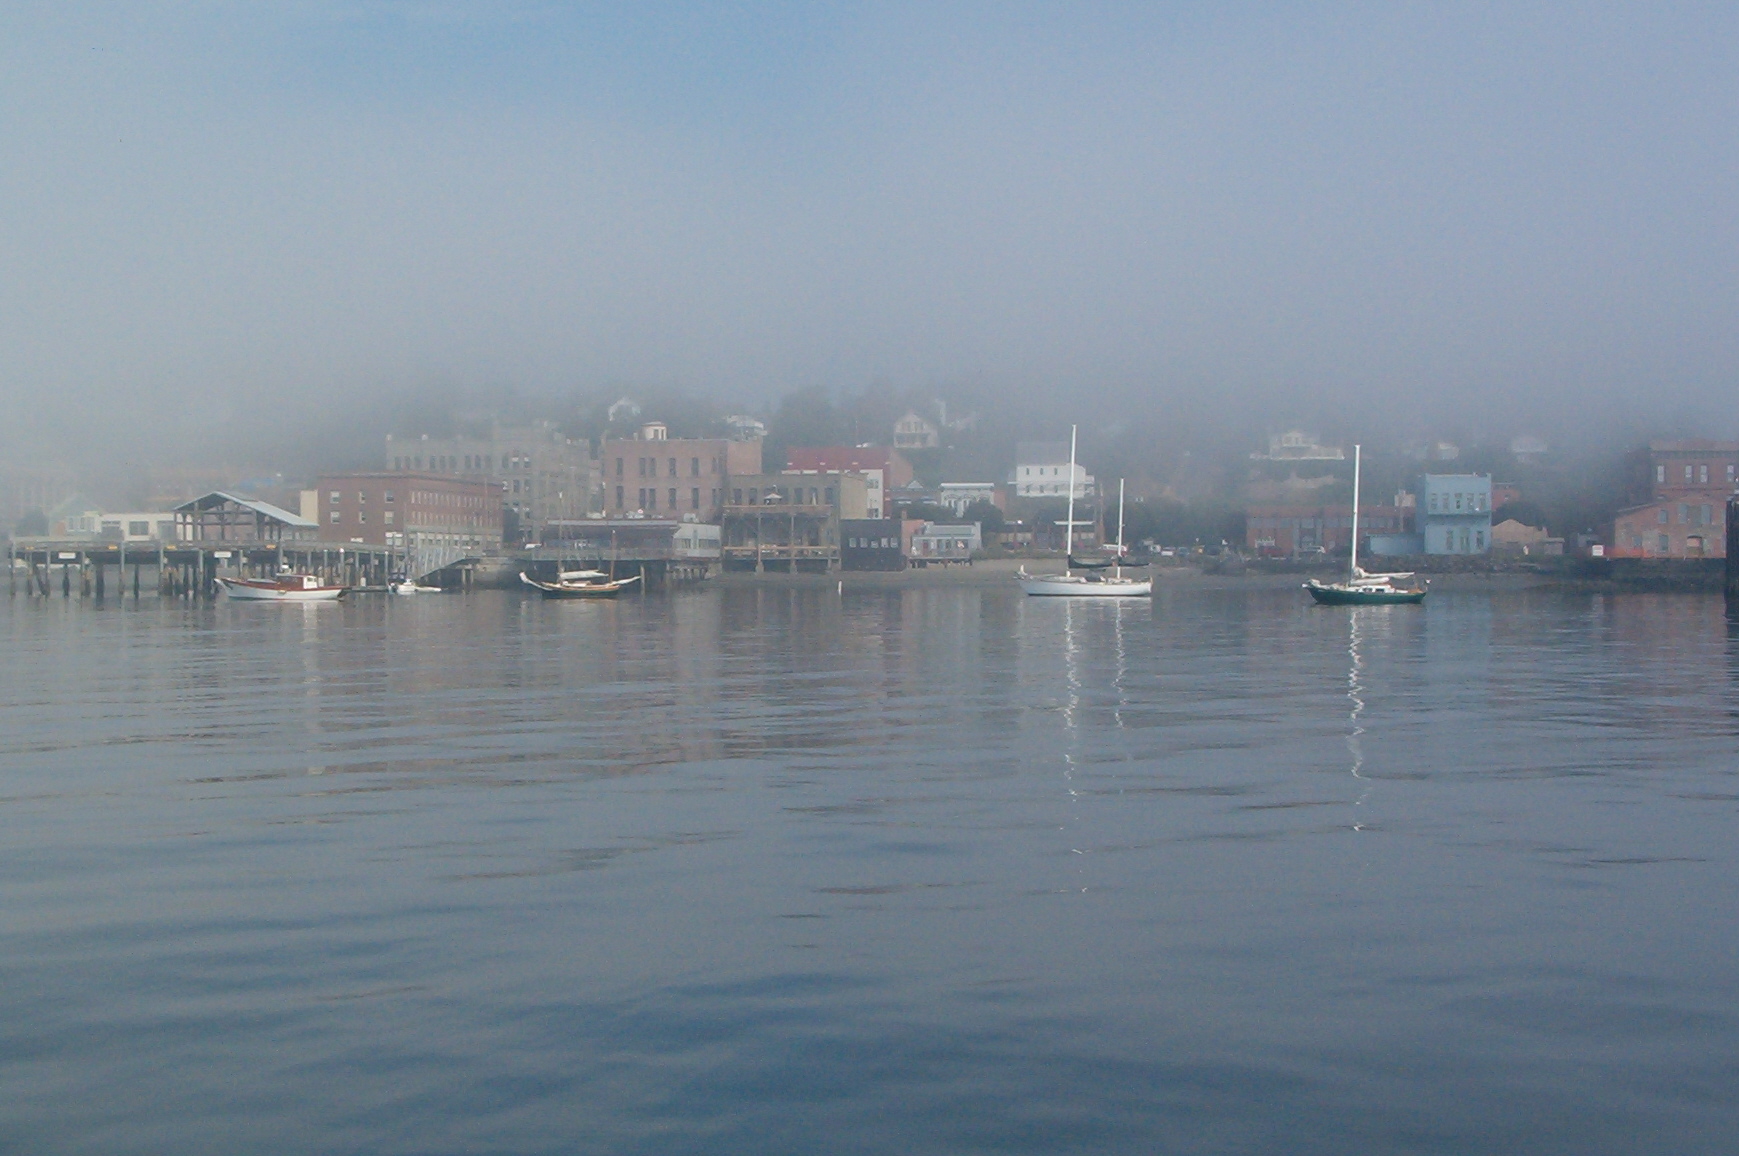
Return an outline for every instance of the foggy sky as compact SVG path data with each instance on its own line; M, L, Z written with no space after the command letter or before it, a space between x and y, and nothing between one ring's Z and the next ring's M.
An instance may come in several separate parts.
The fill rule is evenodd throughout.
M329 407L431 385L512 385L532 392L653 383L761 403L802 385L984 386L1082 409L1231 410L1359 428L1550 432L1613 419L1734 433L1739 12L1730 5L1141 5L611 6L340 2L234 7L206 3L9 6L0 24L0 441L23 447L66 436L152 436L215 427L237 406Z

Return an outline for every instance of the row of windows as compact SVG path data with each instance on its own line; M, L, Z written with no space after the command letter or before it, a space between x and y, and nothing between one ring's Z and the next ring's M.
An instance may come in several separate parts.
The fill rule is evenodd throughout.
M899 539L892 537L871 538L865 537L852 537L847 539L847 546L856 549L897 549L901 546Z
M1431 513L1440 513L1485 512L1490 495L1480 492L1457 492L1453 494L1432 492L1429 498L1429 508Z
M637 508L650 511L659 509L660 493L657 487L641 487L637 493ZM664 508L673 511L679 508L679 488L671 487L666 491ZM701 490L698 486L689 489L689 508L694 511L701 510ZM616 486L616 507L626 508L625 487ZM711 504L717 506L719 491L714 488L711 492Z
M1678 524L1699 526L1714 524L1714 507L1708 504L1692 505L1682 503L1677 506ZM1663 505L1657 509L1657 522L1662 525L1670 524L1669 506Z
M484 508L484 498L477 495L441 492L411 491L409 498L411 504L443 506L459 508ZM329 503L334 506L340 505L342 498L342 491L332 489L329 493ZM395 500L395 491L386 489L382 495L383 504L393 504ZM356 495L357 504L364 507L368 501L367 491L358 491Z
M496 455L468 454L464 455L431 455L426 460L428 469L436 472L481 471L494 471ZM529 471L532 467L532 459L526 455L516 453L501 457L502 469L508 471ZM394 456L392 468L396 471L425 469L425 457L419 456Z
M1713 544L1713 553L1720 553L1720 539L1706 539L1701 536L1690 536L1686 538L1685 551L1688 554L1702 555L1709 551L1709 547ZM1669 535L1665 533L1652 535L1652 548L1655 553L1663 555L1671 553L1672 545ZM1629 545L1632 550L1640 552L1645 550L1645 535L1633 532L1628 534Z
M659 477L659 459L655 457L639 457L637 461L637 477ZM701 476L701 457L691 457L689 464L689 474L693 477ZM679 477L679 459L674 457L666 458L669 477ZM625 473L625 457L615 457L614 473L618 477L623 477ZM706 459L708 475L716 472L717 462L713 459Z
M815 505L822 504L833 505L836 499L836 488L831 486L823 488L796 486L788 488L783 496L777 487L768 487L765 496L767 500L782 503ZM748 505L760 505L763 496L759 487L749 487L746 491ZM734 487L731 491L731 504L739 506L744 504L745 489Z
M383 524L387 526L395 525L395 515L394 511L389 510L384 512L383 519ZM331 510L330 515L330 523L339 524L342 519L340 510ZM368 520L367 511L359 511L357 518L358 524L366 524Z
M1710 483L1710 466L1706 463L1682 465L1682 482L1687 485L1694 484L1705 485ZM1663 464L1656 464L1655 479L1657 484L1667 484L1668 467ZM1725 464L1725 480L1729 483L1735 482L1739 468L1734 463Z
M1484 553L1486 548L1486 534L1484 530L1470 530L1466 528L1458 529L1451 528L1443 530L1442 549L1447 553Z

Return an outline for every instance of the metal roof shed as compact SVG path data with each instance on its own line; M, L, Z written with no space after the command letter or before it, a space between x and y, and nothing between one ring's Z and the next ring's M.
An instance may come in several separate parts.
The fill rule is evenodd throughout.
M266 502L245 498L215 490L174 508L177 541L186 542L266 542L311 541L318 538L319 527L317 523Z

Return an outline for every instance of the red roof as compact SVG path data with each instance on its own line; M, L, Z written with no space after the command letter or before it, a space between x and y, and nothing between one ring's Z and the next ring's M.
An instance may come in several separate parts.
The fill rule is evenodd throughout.
M789 449L786 469L821 472L838 472L850 470L888 469L894 452L893 448L876 446L856 447L837 446L833 447L794 447Z

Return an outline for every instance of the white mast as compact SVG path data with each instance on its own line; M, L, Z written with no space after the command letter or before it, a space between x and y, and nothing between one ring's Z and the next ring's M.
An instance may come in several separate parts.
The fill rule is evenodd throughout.
M1361 447L1355 443L1355 461L1352 526L1349 581L1356 579L1358 573L1357 560L1360 472L1360 459Z
M1073 514L1075 479L1076 434L1077 426L1071 425L1071 441L1068 483L1068 496L1066 530L1066 546L1065 555L1066 571L1072 563L1072 532L1074 523Z
M1116 568L1114 572L1120 576L1120 566L1124 551L1123 537L1124 533L1124 511L1125 479L1119 478L1119 503L1116 559Z

